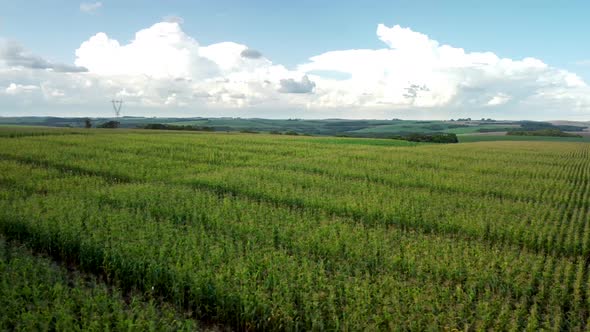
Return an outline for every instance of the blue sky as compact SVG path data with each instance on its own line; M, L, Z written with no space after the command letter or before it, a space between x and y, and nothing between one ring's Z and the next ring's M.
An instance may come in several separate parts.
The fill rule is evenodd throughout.
M561 2L545 0L527 1L337 1L149 1L103 0L91 13L81 10L82 2L61 0L51 1L23 1L5 1L0 4L0 38L17 42L29 52L52 62L72 64L76 61L75 51L85 41L99 32L104 32L112 39L124 44L131 42L137 32L163 20L166 16L177 16L183 19L182 32L202 45L231 41L259 51L269 60L292 71L309 61L310 57L337 50L378 49L387 47L375 34L377 24L382 23L389 28L397 25L428 36L432 40L471 52L492 52L500 58L519 60L529 57L538 59L547 65L576 74L586 82L590 82L590 44L588 40L590 25L585 17L590 11L590 1L573 1Z
M339 1L151 1L146 6L146 1L108 0L101 1L103 5L95 14L89 15L79 11L80 1L7 1L1 5L0 33L5 37L20 40L34 51L63 62L74 61L74 51L86 38L102 30L116 39L123 41L132 39L136 31L159 21L170 14L184 18L184 30L204 43L231 41L247 44L264 52L274 61L290 65L301 63L310 56L331 50L340 49L381 47L380 42L373 37L377 23L398 24L426 34L442 43L459 46L472 51L492 51L502 57L519 58L530 56L540 58L549 64L576 71L590 80L590 66L578 66L576 62L590 59L589 24L590 1L500 1Z

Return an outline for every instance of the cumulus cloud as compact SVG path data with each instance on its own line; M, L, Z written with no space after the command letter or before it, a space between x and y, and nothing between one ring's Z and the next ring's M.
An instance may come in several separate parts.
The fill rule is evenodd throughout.
M422 91L429 91L429 90L425 85L421 86L415 84L411 84L409 87L405 88L406 92L403 96L406 98L413 99L417 98L418 97L418 93Z
M96 2L92 3L86 2L85 3L81 3L79 7L81 12L88 13L90 14L95 12L100 9L103 5L102 2Z
M183 24L184 23L184 19L182 17L174 15L167 15L169 16L165 16L163 19L164 22L173 23Z
M53 63L31 53L26 51L22 46L15 42L8 41L0 44L0 61L3 61L8 67L21 67L33 69L47 69L59 72L85 72L88 70L83 67L67 65L65 64Z
M508 95L504 93L500 93L490 99L487 103L487 105L491 106L502 105L510 101L511 97Z
M301 80L302 81L297 81L291 78L287 79L280 79L280 85L279 92L286 93L312 93L315 87L315 83L310 80L307 75L304 75Z
M116 40L112 39L105 33L98 33L83 43L76 51L76 65L87 68L90 72L104 76L113 75L126 75L138 77L146 77L158 79L169 78L187 78L191 77L200 78L210 76L215 73L216 67L214 63L199 54L199 45L197 41L185 34L178 23L161 22L147 29L143 29L136 33L135 39L126 45L122 45Z
M226 116L242 110L252 116L292 117L296 109L298 117L388 118L392 117L423 118L448 118L463 115L502 118L567 118L590 113L590 88L578 75L553 67L536 58L511 59L502 58L491 52L473 52L440 43L426 35L404 27L377 25L376 37L383 42L383 48L336 50L314 56L293 69L274 63L259 51L239 43L227 42L203 45L183 31L180 18L170 18L137 32L131 41L122 43L101 31L82 43L76 51L75 65L56 64L31 54L18 45L4 43L0 48L0 91L5 97L0 100L1 110L26 102L46 108L64 109L68 104L83 109L109 109L107 101L114 97L125 99L126 109L135 109L135 113L176 115L175 109L199 110L199 114Z
M262 58L262 54L258 51L254 49L246 48L248 49L244 49L240 54L242 57L252 59L257 59Z
M16 95L18 94L31 92L39 89L39 87L34 85L24 85L12 83L5 89L5 93L11 95Z
M281 79L304 75L287 69L283 66L274 64L260 53L242 44L231 42L225 42L208 45L202 45L185 33L178 22L161 22L136 33L135 38L127 44L122 44L103 33L98 33L84 42L76 52L76 65L88 68L90 72L124 91L127 99L134 99L139 104L149 107L168 106L199 106L228 108L267 105L276 105ZM290 100L284 99L284 105L304 106L305 100Z
M578 92L588 90L588 86L575 74L554 68L535 58L525 58L521 60L502 58L490 52L468 52L463 49L441 44L426 35L398 25L391 27L379 24L376 33L379 39L388 47L380 49L359 49L327 52L310 58L309 62L298 66L299 71L310 73L321 71L336 71L350 74L350 79L337 82L320 77L316 79L320 96L316 102L322 106L355 105L368 108L384 105L400 109L431 109L433 113L466 108L512 105L514 112L518 112L518 108L533 104L538 107L544 107L540 100L559 97L563 109L580 109L588 107L590 100ZM504 112L510 111L505 107Z

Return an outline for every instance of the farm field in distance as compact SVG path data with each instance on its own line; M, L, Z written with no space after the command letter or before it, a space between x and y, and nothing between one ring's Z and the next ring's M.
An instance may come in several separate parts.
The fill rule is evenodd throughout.
M23 310L32 310L38 324L68 323L81 328L109 320L112 328L130 323L162 329L196 329L213 324L221 329L246 330L513 330L589 330L590 322L590 144L584 142L524 141L487 141L453 144L420 144L401 140L118 129L70 129L0 126L0 299L12 316L1 320L3 329L16 329ZM82 295L101 297L113 293L96 315L76 314L85 302ZM60 305L62 312L46 310L52 294L43 284L56 288L71 302ZM35 300L24 306L21 297L32 297L29 284L38 287ZM110 317L111 308L120 308L128 316ZM5 285L18 279L22 287L10 288Z
M528 141L551 142L571 142L586 143L590 143L590 136L576 137L563 137L541 136L518 136L502 135L494 134L490 135L480 134L477 135L473 134L471 135L467 134L465 135L458 135L458 139L460 143L479 142L488 141Z
M225 132L238 132L242 131L263 133L307 135L320 136L335 136L381 138L389 138L414 134L457 134L470 141L487 139L478 136L491 134L500 138L494 140L503 140L507 131L545 129L550 128L578 134L586 137L578 138L566 138L566 141L590 141L590 123L578 121L552 121L548 122L528 121L513 121L485 119L463 119L443 121L439 120L403 120L399 119L377 120L324 119L320 120L300 119L274 119L222 117L218 118L188 118L142 117L126 116L115 119L111 118L89 118L90 123L95 127L106 122L116 120L122 128L140 128L156 124L187 127L191 126L198 130ZM0 125L37 126L61 127L84 128L84 118L40 117L0 117Z

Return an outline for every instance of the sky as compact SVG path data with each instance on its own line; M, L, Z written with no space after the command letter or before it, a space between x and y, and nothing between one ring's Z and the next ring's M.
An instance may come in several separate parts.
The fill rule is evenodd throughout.
M457 117L548 120L590 120L590 23L585 17L590 10L588 1L408 1L179 1L104 0L83 2L60 0L46 1L0 1L0 116L50 115L59 116L112 116L110 100L123 99L122 115L165 116L226 116L284 118L357 118L448 119Z

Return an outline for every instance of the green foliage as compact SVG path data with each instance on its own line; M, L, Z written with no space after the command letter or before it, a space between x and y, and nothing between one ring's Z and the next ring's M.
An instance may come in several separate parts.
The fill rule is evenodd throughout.
M458 139L456 134L452 133L442 133L438 134L411 134L406 136L402 136L402 139L415 142L419 142L442 143L458 143Z
M428 143L458 143L458 139L456 134L452 133L435 133L431 134L415 133L409 133L411 134L399 135L385 135L385 137L396 140L403 140L411 142ZM339 136L342 137L350 137L348 136Z
M130 331L164 330L173 331L194 331L197 327L195 322L184 317L168 305L157 306L153 297L141 295L136 292L125 295L116 289L109 287L92 276L72 272L54 263L48 258L34 255L24 247L9 243L0 235L0 306L1 310L0 321L0 329L4 331L47 331L51 330L66 331L82 330L87 331L121 330Z
M557 129L537 129L539 130L523 131L511 131L507 132L507 135L518 136L538 136L559 137L582 137L581 135L571 134L562 131Z
M105 128L112 129L119 128L120 124L120 122L116 121L110 121L103 123L97 126L97 128Z
M134 290L157 297L202 319L240 330L559 330L587 330L589 326L590 185L590 143L502 142L439 145L390 140L347 138L314 138L297 136L141 131L110 131L84 130L85 135L64 135L0 137L0 234L88 273L105 276L109 283L123 292Z
M550 123L546 122L522 121L519 122L521 128L516 130L521 131L540 131L545 130L568 131L581 131L587 128L582 126L560 125L554 125Z
M152 124L148 124L141 127L139 128L145 129L164 130L197 131L214 131L214 128L205 126L180 125L162 124L158 123L154 123Z

